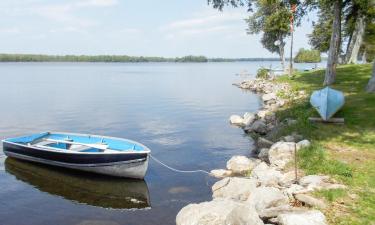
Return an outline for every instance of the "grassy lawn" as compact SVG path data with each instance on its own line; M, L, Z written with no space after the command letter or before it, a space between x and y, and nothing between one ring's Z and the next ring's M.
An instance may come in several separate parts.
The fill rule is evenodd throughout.
M279 131L273 138L277 138L295 131L303 135L312 142L312 147L299 152L299 167L303 169L306 174L328 174L336 180L345 184L350 188L346 190L319 191L314 194L325 199L330 205L325 211L330 224L375 224L375 94L366 93L365 88L371 74L371 64L365 65L350 65L342 66L337 69L337 81L333 88L343 91L346 97L346 104L334 117L345 117L345 125L325 124L312 124L306 119L310 116L319 117L309 103L309 97L302 99L293 101L277 113L279 118L294 118L298 120L297 124ZM309 96L313 90L322 88L324 76L324 70L297 73L292 80L285 76L278 78L277 82L288 82L294 91L304 90Z

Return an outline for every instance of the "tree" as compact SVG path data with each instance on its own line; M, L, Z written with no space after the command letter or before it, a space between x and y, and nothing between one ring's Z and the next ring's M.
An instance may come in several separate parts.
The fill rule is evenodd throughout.
M283 70L285 69L285 60L284 53L285 39L290 33L290 26L289 28L290 18L291 14L289 10L282 1L278 0L259 0L255 2L257 11L251 16L245 20L248 24L248 28L247 30L248 34L257 34L261 32L263 33L261 40L262 45L269 51L273 53L277 53L280 57L281 63Z
M299 63L316 63L321 61L321 59L320 52L317 50L306 50L302 48L301 48L294 59L294 62Z
M369 92L374 92L375 94L375 59L373 62L372 71L372 75L371 79L370 79L368 84L366 88L366 91Z
M318 18L319 18L317 22L313 22L313 30L311 34L308 34L309 39L309 43L312 47L312 48L317 50L321 52L326 52L329 50L329 46L332 30L333 17L332 13L324 9L321 9L318 14Z
M336 78L336 68L338 60L338 57L341 46L341 23L342 3L343 5L342 0L333 0L333 15L332 30L328 54L327 65L325 73L325 78L323 84L324 85L330 85L334 83ZM329 1L322 5L324 8L324 5L328 3L329 5L332 1Z

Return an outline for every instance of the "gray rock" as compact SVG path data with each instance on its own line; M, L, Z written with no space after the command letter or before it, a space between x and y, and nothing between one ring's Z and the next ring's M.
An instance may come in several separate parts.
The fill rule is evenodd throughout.
M324 209L326 208L326 203L325 205L324 201L320 200L308 195L304 194L296 194L294 198L301 202L302 202L310 206L319 208Z
M232 171L223 169L215 169L217 170L212 170L211 169L210 174L213 176L217 178L222 178L227 177L232 175Z
M274 93L267 93L269 94L265 94L262 96L262 100L266 102L272 100L276 100L277 98L276 94Z
M295 140L294 136L290 135L286 136L285 135L282 139L283 141L288 142L295 142Z
M299 141L297 144L297 148L300 149L309 147L311 145L310 141L309 141L305 139L306 140Z
M314 210L309 211L295 212L279 214L277 218L278 223L281 225L327 225L327 223L324 215L319 211L315 210Z
M302 186L297 184L291 184L289 188L283 189L283 193L288 196L290 200L293 200L294 199L294 195L300 193L306 193L310 191L308 190Z
M268 153L269 149L267 148L263 148L261 149L260 150L258 156L259 159L263 161L268 162Z
M226 225L230 224L241 225L263 225L264 223L260 219L254 208L247 204L236 202L232 200L226 199L214 199L213 201L196 204L190 204L186 206L180 210L176 217L176 225Z
M241 116L237 115L231 115L229 119L229 120L231 124L239 125L243 125L244 120Z
M251 159L244 156L233 156L227 163L226 168L227 166L227 169L232 171L234 175L235 174L245 174L252 170L260 161L253 158L251 158Z
M251 174L251 177L253 177L257 179L261 186L278 186L278 184L283 175L282 175L280 171L278 171L274 168L269 167L266 163L262 162L254 168Z
M280 214L290 213L297 212L305 211L305 209L301 208L293 207L289 205L279 205L281 206L272 207L265 209L261 212L260 211L259 216L263 219L269 219L275 217L276 217Z
M254 206L256 210L259 214L263 212L264 210L268 208L275 207L288 204L290 202L289 201L288 197L283 194L280 190L274 187L259 187L252 191L247 201L250 205Z
M254 113L246 112L243 117L243 125L245 126L249 126L253 123L256 118L256 115L252 114Z
M284 173L280 181L279 182L280 185L284 187L288 187L292 184L296 182L295 171L291 171Z
M276 142L276 143L272 145L268 153L269 157L269 162L273 165L279 168L284 168L287 163L294 159L294 151L297 145L293 142Z
M226 198L235 200L239 201L243 201L247 200L252 191L256 188L257 183L254 179L244 178L231 177L227 177L217 182L212 186L213 198Z
M308 176L303 177L299 180L299 184L311 191L313 190L332 189L344 189L347 187L346 186L341 184L337 184L331 183L329 176L312 175L308 175Z
M252 131L262 135L266 134L268 130L267 131L267 127L266 125L263 121L259 120L257 120L249 127L249 131Z
M261 137L260 136L257 140L257 147L260 148L269 148L275 143L271 141L270 141L265 138Z

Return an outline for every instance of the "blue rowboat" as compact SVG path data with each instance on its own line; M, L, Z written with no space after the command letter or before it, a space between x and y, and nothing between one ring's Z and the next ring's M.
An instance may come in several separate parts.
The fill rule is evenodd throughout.
M343 92L333 89L328 86L320 90L314 91L311 96L310 101L311 105L316 109L324 121L326 121L330 119L335 113L341 109L345 102L345 98Z
M57 166L113 176L143 179L147 171L150 151L147 147L137 142L127 139L103 136L96 135L54 132L46 132L31 135L5 139L3 141L3 151L7 156L30 161Z

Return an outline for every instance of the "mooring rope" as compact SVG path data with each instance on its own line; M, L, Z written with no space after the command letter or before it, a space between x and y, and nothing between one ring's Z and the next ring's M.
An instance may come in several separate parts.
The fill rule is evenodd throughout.
M173 168L172 167L167 165L156 158L152 155L150 153L150 157L155 161L165 167L175 172L184 173L204 173L210 175L211 175L211 173L207 171L203 170L181 170Z

